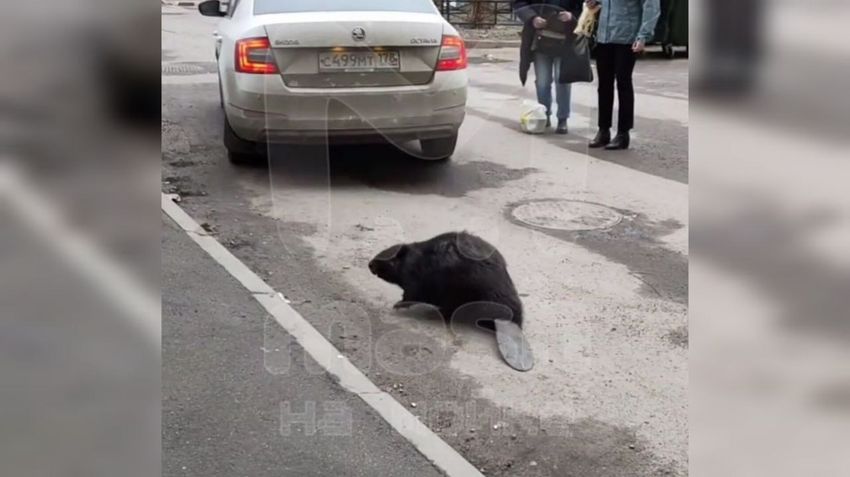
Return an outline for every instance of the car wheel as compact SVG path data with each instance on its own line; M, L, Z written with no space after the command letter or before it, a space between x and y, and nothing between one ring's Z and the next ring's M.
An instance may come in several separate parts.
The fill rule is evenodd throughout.
M224 126L224 144L227 151L229 160L233 163L239 164L256 163L262 159L262 155L259 151L258 144L254 142L242 139L236 135L225 115Z
M444 138L428 139L424 139L420 140L420 143L422 151L422 158L426 160L439 161L443 161L449 159L455 150L458 138L457 134L452 135L454 136Z

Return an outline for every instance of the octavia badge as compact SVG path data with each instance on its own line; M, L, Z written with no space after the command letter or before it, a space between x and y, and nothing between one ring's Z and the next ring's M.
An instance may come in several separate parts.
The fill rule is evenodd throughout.
M366 36L366 33L364 29L360 27L359 27L352 29L352 38L356 41L361 41L365 40Z

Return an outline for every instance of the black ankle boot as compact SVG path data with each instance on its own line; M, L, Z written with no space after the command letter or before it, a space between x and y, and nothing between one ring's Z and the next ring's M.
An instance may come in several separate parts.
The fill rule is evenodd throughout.
M612 142L605 147L606 150L623 150L628 149L630 140L630 136L628 131L619 132L619 130L617 134L614 138Z
M608 145L611 140L610 133L610 129L599 129L594 139L587 145L591 148L599 148Z
M568 134L567 120L565 119L559 119L557 124L556 133L564 135L564 134Z

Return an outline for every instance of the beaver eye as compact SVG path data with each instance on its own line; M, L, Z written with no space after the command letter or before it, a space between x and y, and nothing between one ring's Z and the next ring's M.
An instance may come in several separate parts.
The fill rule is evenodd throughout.
M394 259L395 257L395 252L394 254L391 250L387 250L380 253L376 256L376 260L385 261L390 261Z
M396 261L402 258L406 253L406 246L402 245L396 245L385 250L379 254L376 258L383 261Z

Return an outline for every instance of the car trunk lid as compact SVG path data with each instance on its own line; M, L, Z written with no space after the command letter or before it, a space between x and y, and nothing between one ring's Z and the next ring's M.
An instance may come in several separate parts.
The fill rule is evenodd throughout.
M274 15L273 21L265 25L275 59L287 86L293 88L333 88L420 85L431 82L439 54L443 29L443 19L437 14L389 12L313 12Z

